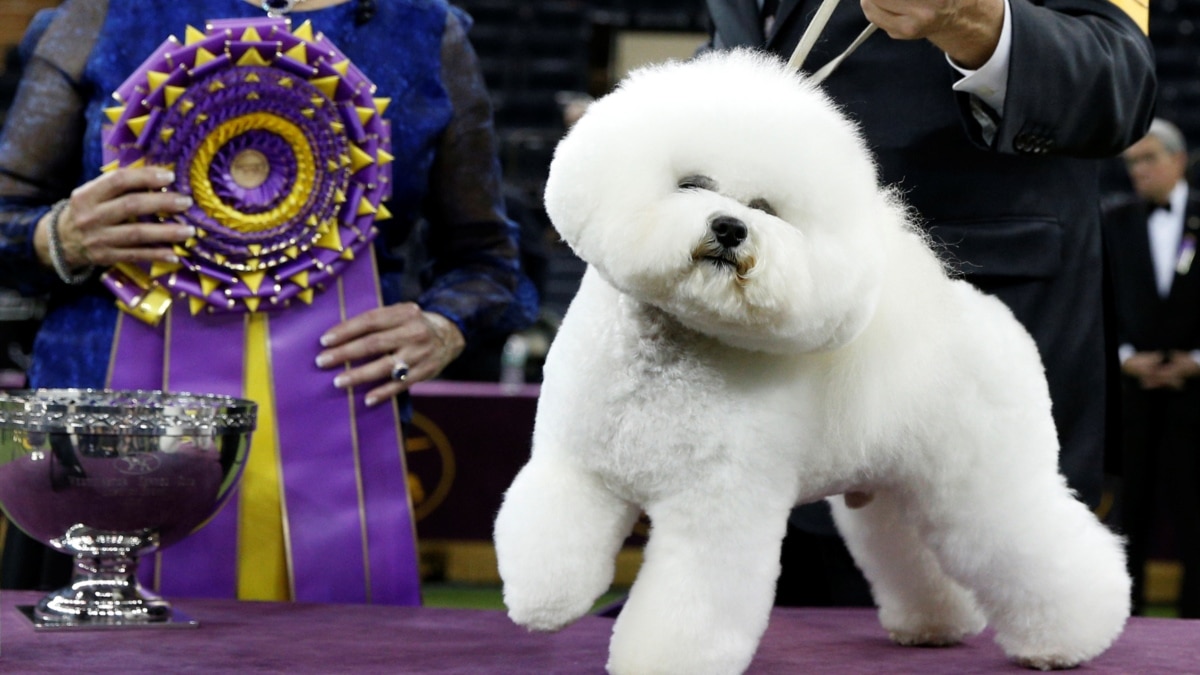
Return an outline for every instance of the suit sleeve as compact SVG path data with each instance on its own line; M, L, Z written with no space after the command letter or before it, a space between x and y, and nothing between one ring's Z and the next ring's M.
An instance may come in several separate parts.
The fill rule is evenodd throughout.
M1156 93L1155 64L1151 44L1132 19L1109 0L1049 0L1039 5L1027 0L1010 0L1012 19L1012 47L1007 95L992 148L1003 153L1064 155L1078 157L1107 157L1117 154L1144 135L1152 118ZM969 98L963 94L961 108L976 143L984 144L977 124L971 118Z

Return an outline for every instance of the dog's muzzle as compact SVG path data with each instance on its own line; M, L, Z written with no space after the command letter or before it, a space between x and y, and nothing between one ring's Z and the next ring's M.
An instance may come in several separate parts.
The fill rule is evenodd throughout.
M754 258L743 253L740 256L738 250L749 236L749 230L746 224L738 218L726 215L718 215L709 221L709 232L692 256L694 260L730 269L735 272L737 281L744 284L747 279L747 274L754 265Z

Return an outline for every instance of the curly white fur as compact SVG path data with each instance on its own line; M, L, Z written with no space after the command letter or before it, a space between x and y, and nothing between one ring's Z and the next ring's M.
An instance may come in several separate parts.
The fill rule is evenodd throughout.
M1041 668L1072 667L1103 652L1120 633L1130 610L1123 546L1070 492L1057 468L1057 443L1045 378L1035 344L1003 304L949 277L894 195L879 186L873 162L855 127L814 87L770 57L737 51L641 70L592 107L556 150L545 195L553 225L590 267L548 356L530 459L508 491L494 528L506 604L513 621L537 630L556 630L584 614L611 582L615 555L642 509L653 522L642 568L614 628L608 667L612 673L737 673L748 667L768 621L786 517L792 505L859 490L875 496L864 508L850 509L833 497L836 522L872 586L885 630L900 644L950 644L991 624L1004 650L1018 663Z

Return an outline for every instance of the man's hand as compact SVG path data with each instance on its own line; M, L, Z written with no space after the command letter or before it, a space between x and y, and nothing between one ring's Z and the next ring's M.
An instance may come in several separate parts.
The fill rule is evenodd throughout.
M1138 380L1142 388L1148 390L1169 388L1182 391L1188 379L1200 376L1200 366L1188 351L1170 351L1165 361L1161 352L1139 352L1132 355L1121 364L1122 372Z
M1189 352L1174 350L1169 353L1168 360L1161 364L1160 371L1165 385L1177 390L1182 390L1189 379L1200 376L1200 365L1194 360Z
M984 65L994 52L1002 32L1005 7L1004 0L861 0L861 6L867 18L891 37L904 40L927 39L948 55L956 64L965 69L977 69Z

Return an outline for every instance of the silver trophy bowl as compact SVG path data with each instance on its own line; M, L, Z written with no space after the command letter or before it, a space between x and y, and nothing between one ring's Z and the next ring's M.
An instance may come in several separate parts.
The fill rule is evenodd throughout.
M169 546L200 528L232 493L245 462L257 409L252 401L219 396L161 392L70 389L0 392L0 505L9 521L34 539L74 557L73 583L42 598L35 606L21 608L38 629L192 626L197 623L173 610L166 601L143 588L137 580L138 557Z

